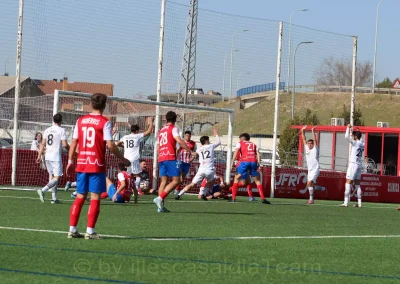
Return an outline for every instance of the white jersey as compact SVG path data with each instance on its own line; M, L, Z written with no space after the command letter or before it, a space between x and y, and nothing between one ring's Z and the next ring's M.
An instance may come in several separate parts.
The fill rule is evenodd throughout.
M310 171L316 170L320 168L318 160L319 158L319 151L318 147L314 147L310 150L306 145L304 148L304 155L305 153L308 169Z
M196 150L196 152L199 156L199 158L200 168L205 169L213 169L216 167L214 166L215 156L214 149L220 145L221 144L219 136L216 136L217 141L213 144L204 145L200 147Z
M62 141L68 140L67 139L65 129L57 125L53 125L45 130L43 137L46 141L46 147L45 160L50 161L62 161L61 154L62 156Z
M361 140L355 140L350 137L350 130L351 129L347 128L345 136L345 138L352 146L349 163L354 163L361 166L363 161L363 154L365 143Z
M124 143L124 157L130 161L133 162L131 161L139 160L140 158L140 147L139 140L144 137L144 136L143 132L139 134L130 134L125 136L120 139L120 141Z

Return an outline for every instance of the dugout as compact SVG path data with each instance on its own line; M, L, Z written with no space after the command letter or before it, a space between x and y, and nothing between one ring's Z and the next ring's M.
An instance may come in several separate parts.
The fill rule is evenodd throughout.
M361 127L357 127L362 133L362 137L365 143L364 160L364 168L368 169L368 173L380 175L393 176L400 176L400 146L399 142L400 136L400 128ZM318 126L316 129L320 147L320 166L322 170L342 171L346 171L349 149L349 143L344 139L346 127L342 126ZM303 154L304 150L302 139L299 139L299 145L298 166L305 166L305 158ZM307 127L305 133L308 139L312 139L311 127ZM292 128L300 131L303 126L293 126Z

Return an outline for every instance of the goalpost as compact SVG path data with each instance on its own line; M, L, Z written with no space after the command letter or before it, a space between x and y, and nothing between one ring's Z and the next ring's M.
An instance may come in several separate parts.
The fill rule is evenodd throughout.
M217 123L221 132L219 133L224 146L217 150L217 159L216 163L217 173L225 177L226 183L231 181L232 142L233 130L234 110L229 109L192 105L183 105L179 104L146 100L131 99L112 97L108 97L107 106L103 115L109 118L113 125L117 127L114 140L120 139L124 135L129 133L130 125L135 124L139 125L141 132L147 129L147 118L156 116L157 105L158 107L161 121L165 120L163 118L168 111L174 111L179 115L185 114L187 121L187 127L179 131L191 130L196 138L203 135L209 135L211 144L213 140L211 136L213 127ZM74 124L78 117L90 111L90 100L91 94L82 93L58 90L54 91L53 114L61 113L63 117L63 123L68 124ZM153 186L158 184L158 158L157 147L155 147L155 136L146 141L142 142L141 147L142 156L152 162L152 168ZM190 176L192 177L194 169L191 169ZM113 170L109 170L109 174L113 174ZM112 158L110 160L114 162Z

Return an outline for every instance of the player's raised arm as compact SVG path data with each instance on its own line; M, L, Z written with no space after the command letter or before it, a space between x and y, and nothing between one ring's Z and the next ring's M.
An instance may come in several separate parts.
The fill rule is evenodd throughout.
M304 148L307 144L306 137L304 131L307 127L307 125L306 125L300 130L301 134Z
M217 129L213 129L213 133L216 138L216 142L212 144L214 147L214 148L219 146L220 144L221 146L221 141L219 136L218 133Z
M352 126L349 124L348 124L345 135L345 139L351 144L353 145L354 141L351 137L350 134L350 130L351 132Z
M150 117L152 118L149 118L149 122L150 121L148 129L143 133L144 138L145 137L151 134L153 130L154 121L154 117Z
M320 146L319 145L319 141L317 139L317 135L316 135L314 130L315 130L317 126L314 126L312 129L312 133L315 146L316 147Z

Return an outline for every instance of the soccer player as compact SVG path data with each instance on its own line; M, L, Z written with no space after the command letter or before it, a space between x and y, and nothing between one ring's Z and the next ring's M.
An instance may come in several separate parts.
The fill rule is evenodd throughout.
M215 175L213 183L211 192L209 192L209 188L206 187L208 183L207 178L204 178L200 186L200 190L198 196L199 199L207 200L210 199L216 199L223 196L222 191L225 187L226 186L225 184L222 176Z
M136 188L133 191L132 176L127 172L127 168L124 163L119 163L118 166L119 172L117 176L118 180L117 189L115 187L112 181L108 178L106 178L107 192L103 192L101 195L102 199L109 197L112 202L118 203L122 203L129 202L132 194L133 193L135 197L134 203L137 203L138 195Z
M176 142L183 148L192 154L194 154L180 137L178 129L175 125L177 117L176 113L170 110L166 115L167 124L160 130L157 141L159 157L158 156L159 168L159 175L161 178L161 182L158 190L159 194L153 201L157 206L159 212L169 212L164 206L164 200L168 195L178 184L180 180L180 166L176 156ZM172 178L172 181L167 185L168 177Z
M309 193L309 199L307 204L314 204L314 186L316 182L319 175L319 171L320 167L318 162L319 154L318 142L314 130L316 127L312 127L312 133L313 139L306 140L306 137L303 131L307 128L307 124L301 129L301 133L304 147L304 153L306 157L308 172L307 185Z
M350 198L351 187L354 181L357 192L358 204L354 205L354 207L362 208L362 191L360 185L362 166L364 146L365 146L364 142L361 140L362 136L361 132L358 130L352 131L353 138L350 137L350 132L352 129L352 127L349 123L345 134L345 138L352 146L346 177L345 194L344 203L339 206L344 207L348 207L349 198Z
M64 128L60 127L62 122L62 118L61 114L55 114L53 117L53 125L45 130L43 139L39 149L38 156L36 162L41 164L41 159L44 148L46 148L45 159L46 166L49 173L51 179L47 185L41 189L37 190L40 199L44 204L44 195L51 187L52 191L52 198L51 203L56 204L60 203L57 197L57 190L59 179L63 174L62 155L62 146L68 150L69 146L66 140L67 140L66 134Z
M121 138L119 142L117 142L117 146L122 146L123 144L124 150L124 157L130 161L132 166L128 167L127 173L132 174L133 179L135 177L135 182L136 188L139 188L140 182L140 165L139 161L140 157L140 145L139 141L144 137L148 136L152 133L153 129L154 118L153 117L149 119L150 122L147 130L143 133L139 133L139 125L131 125L131 134L125 136Z
M180 161L181 165L181 173L180 182L176 188L177 191L179 191L183 185L183 182L185 178L189 172L191 165L191 164L196 157L196 155L190 155L192 154L181 147L177 147L177 153L178 161ZM197 149L196 142L192 141L191 139L191 135L192 135L191 131L186 131L184 137L184 141L188 147L194 153Z
M180 192L176 197L176 200L179 200L184 194L195 186L202 182L203 178L207 179L207 184L204 186L207 188L211 188L214 181L214 178L216 174L216 171L214 163L215 159L214 151L216 147L218 147L221 143L218 133L216 129L214 129L213 132L216 138L216 142L210 145L209 136L201 136L200 141L202 146L197 149L196 151L199 157L199 163L200 165L197 173L190 184L186 186Z
M70 177L74 172L75 167L73 160L78 143L79 145L76 170L77 176L77 196L71 207L70 214L70 225L68 238L79 238L83 236L76 230L82 208L89 191L91 194L90 206L88 212L88 221L85 239L100 239L100 237L95 231L95 227L100 211L100 194L106 191L106 164L105 166L106 147L119 159L127 166L130 166L130 162L120 152L114 142L112 136L112 129L110 121L102 115L107 103L107 97L105 94L97 93L91 96L91 103L92 113L82 116L78 119L74 129L73 138L69 152L69 158L67 168L67 173Z
M157 189L150 188L150 177L149 173L147 169L147 163L144 159L140 160L140 165L141 171L139 175L141 179L141 181L139 189L138 188L139 194L142 192L142 195L147 194L153 194L158 196L158 192Z
M249 173L254 180L256 184L263 204L270 204L270 202L266 200L263 191L262 185L260 179L261 157L256 145L250 141L250 135L247 133L242 133L239 137L241 141L237 143L235 151L232 160L235 161L238 154L240 151L241 159L240 164L237 170L232 188L232 197L231 202L236 202L236 197L239 185L239 181L243 179L243 185L247 186ZM233 167L233 161L232 163L231 167Z

